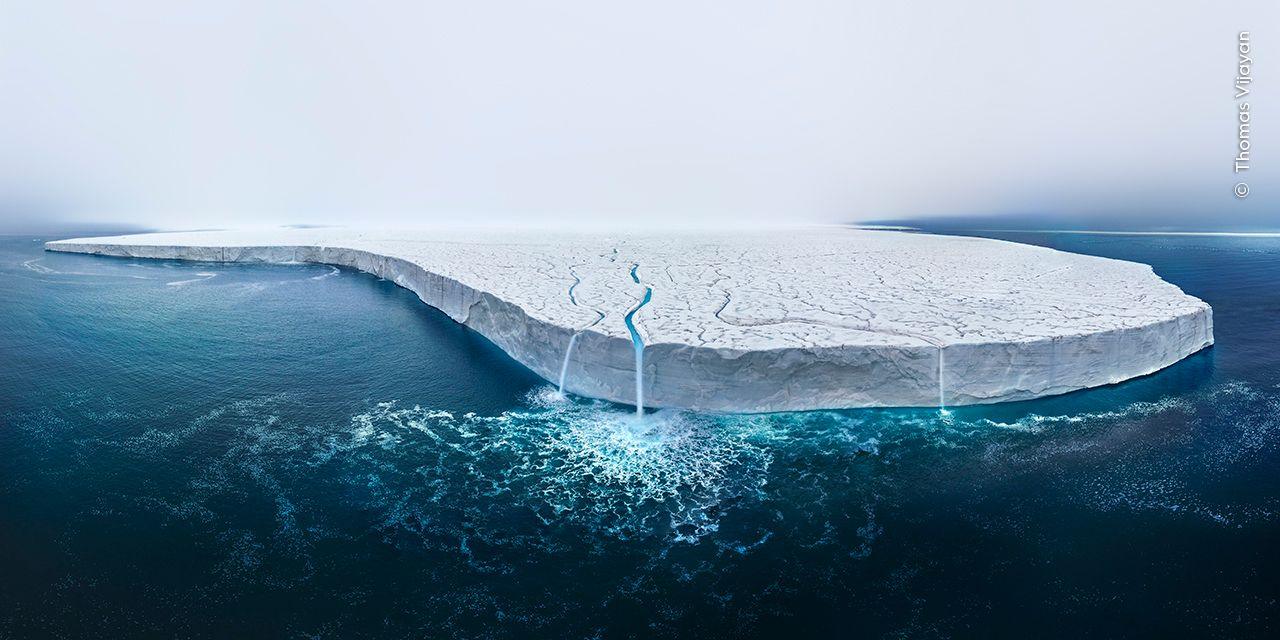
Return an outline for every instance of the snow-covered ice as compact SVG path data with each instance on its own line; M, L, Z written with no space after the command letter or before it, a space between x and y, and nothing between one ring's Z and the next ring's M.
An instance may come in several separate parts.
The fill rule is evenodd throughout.
M567 392L633 404L640 389L646 406L749 412L855 407L956 405L1026 399L1107 384L1154 372L1213 343L1210 306L1157 277L1149 266L988 239L838 228L798 228L737 232L599 233L451 230L363 231L344 229L290 229L145 234L48 242L46 249L107 255L213 261L320 263L352 267L396 282L454 319L487 337L518 361ZM637 387L638 345L644 362Z

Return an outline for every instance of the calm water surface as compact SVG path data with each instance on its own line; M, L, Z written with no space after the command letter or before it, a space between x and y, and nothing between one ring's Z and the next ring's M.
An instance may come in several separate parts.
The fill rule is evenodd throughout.
M1275 637L1280 607L1280 239L1086 236L1022 233L992 236L1152 264L1160 275L1214 306L1217 346L1157 374L1121 385L1040 401L953 410L871 410L728 417L663 410L638 423L628 407L560 397L482 338L420 303L412 293L365 274L323 266L201 264L45 254L37 237L0 237L0 637L650 637Z

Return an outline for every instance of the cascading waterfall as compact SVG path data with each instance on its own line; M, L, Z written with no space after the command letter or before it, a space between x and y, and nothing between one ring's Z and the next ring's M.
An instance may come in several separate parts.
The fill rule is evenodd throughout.
M634 316L640 309L650 302L653 288L646 286L644 295L640 303L631 309L624 317L624 322L631 336L635 352L636 411L638 417L643 417L643 355L644 343L633 322ZM633 281L637 284L642 284L637 274L638 264L634 264L630 272Z
M582 332L595 326L603 320L605 316L599 310L593 309L597 315L596 320L582 329L574 332L567 346L560 373L558 387L558 392L563 395L568 368L576 341L578 337ZM574 284L569 287L568 293L571 303L575 306L579 306L574 292L576 287L581 284L582 280L577 275L571 266L570 271L575 280Z
M944 415L948 413L945 407L944 382L945 363L944 356L944 349L942 345L938 345L938 370L937 374L938 382L938 401L939 411Z
M572 352L576 342L579 332L576 332L572 335L566 350L559 377L558 391L562 396L564 393L565 380Z

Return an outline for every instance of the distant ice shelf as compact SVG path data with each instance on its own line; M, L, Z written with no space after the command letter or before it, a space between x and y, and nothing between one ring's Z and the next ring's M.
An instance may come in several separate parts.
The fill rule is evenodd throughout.
M47 250L118 256L222 262L308 262L351 267L385 278L416 293L421 300L488 338L515 359L566 392L629 404L733 412L759 412L865 407L963 405L1028 399L1109 384L1152 373L1213 343L1211 307L1155 275L1150 266L988 239L838 228L799 228L740 232L635 233L507 232L463 230L364 231L340 229L291 229L147 234L52 241Z

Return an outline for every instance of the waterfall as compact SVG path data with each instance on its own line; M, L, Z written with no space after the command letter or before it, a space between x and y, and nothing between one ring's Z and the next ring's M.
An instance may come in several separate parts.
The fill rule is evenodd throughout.
M582 332L592 328L604 320L605 316L601 311L593 309L597 316L595 320L572 334L566 350L559 377L558 392L563 396L569 363L577 339ZM570 273L574 279L574 283L568 288L568 296L574 307L580 306L574 292L582 281L575 271L576 267L581 265L570 266Z
M631 336L635 352L636 413L638 417L643 417L644 398L643 393L643 355L644 343L634 324L634 315L643 307L650 302L652 295L652 288L646 286L643 299L624 316L624 322ZM638 264L633 264L630 274L636 284L642 284L637 274Z
M579 333L575 332L571 337L566 350L562 366L559 377L558 391L562 396L564 393L564 389L567 371L574 346Z
M636 411L637 417L643 417L644 413L643 408L644 404L643 389L643 345L641 344L635 348L635 373L636 395Z
M938 403L939 411L945 415L948 413L945 407L944 382L945 363L944 354L944 349L942 345L938 345L938 369L937 373L938 383Z

